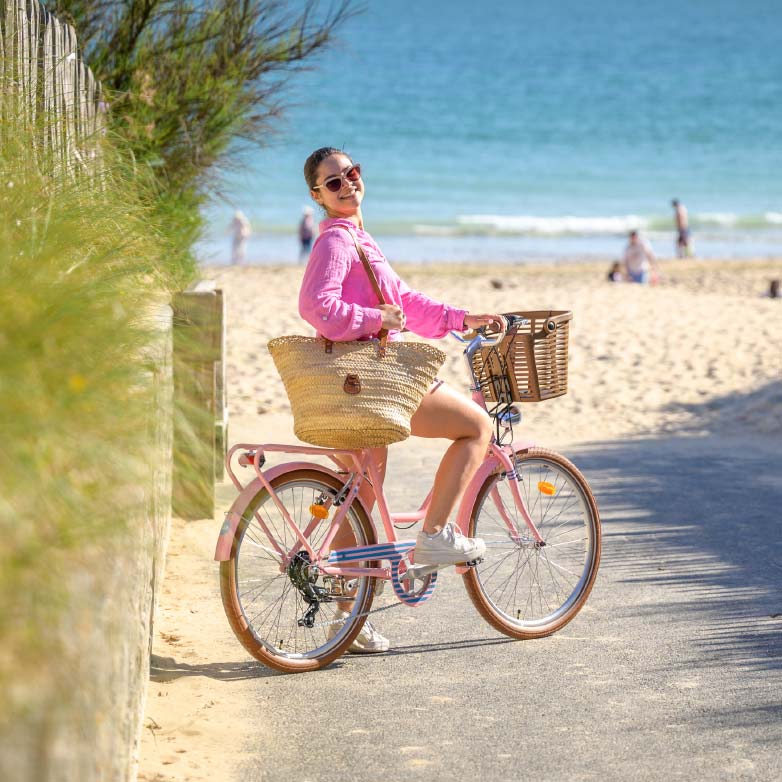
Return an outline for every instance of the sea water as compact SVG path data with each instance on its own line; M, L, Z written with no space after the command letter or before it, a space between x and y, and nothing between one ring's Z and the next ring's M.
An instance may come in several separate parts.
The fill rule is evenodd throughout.
M675 234L670 199L679 198L689 209L696 253L703 257L782 256L782 45L782 7L778 0L662 0L630 3L607 0L371 0L337 31L338 41L305 72L295 75L286 94L290 107L265 146L244 154L240 171L225 174L227 200L209 208L207 230L198 252L205 261L227 262L230 243L225 231L235 208L249 216L255 231L248 248L248 262L296 263L298 253L296 227L304 206L311 204L301 171L309 152L325 144L343 148L362 165L366 190L364 221L391 261L495 260L511 262L620 256L629 229L641 228L660 257L673 255Z

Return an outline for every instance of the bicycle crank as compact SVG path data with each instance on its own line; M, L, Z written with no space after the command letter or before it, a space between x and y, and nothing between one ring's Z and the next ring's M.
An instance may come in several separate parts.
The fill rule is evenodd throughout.
M421 565L409 564L404 574L400 576L400 581L410 581L411 585L408 591L412 590L412 585L416 580L423 581L427 576L437 573L441 568L454 566L452 565L433 565L419 564ZM456 563L460 566L469 567L475 567L483 561L483 558L476 559L462 563Z
M440 567L439 565L418 565L410 564L404 574L400 576L400 581L407 581L411 582L408 591L412 591L414 582L417 580L422 581L427 576L438 571Z

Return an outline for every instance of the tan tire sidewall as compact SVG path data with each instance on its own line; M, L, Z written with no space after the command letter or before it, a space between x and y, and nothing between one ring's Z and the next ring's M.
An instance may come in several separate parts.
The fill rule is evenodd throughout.
M262 489L249 504L235 532L230 560L220 562L220 581L223 606L231 628L243 647L256 659L273 669L287 673L295 673L315 670L325 667L343 654L349 647L360 632L367 616L360 616L356 618L350 631L341 642L328 653L321 657L303 660L293 660L273 654L255 638L245 621L237 595L236 570L236 546L267 489ZM342 482L337 478L317 470L304 468L290 471L277 476L271 483L273 488L298 480L318 481L336 490L342 488ZM374 527L367 517L363 506L355 499L352 506L366 539L362 544L370 545L376 543L376 533ZM370 610L375 590L375 579L372 579L359 608L359 614L364 614ZM369 562L368 567L378 566L373 562Z
M601 526L597 505L588 483L581 473L569 460L553 451L537 448L532 448L518 453L522 461L541 458L551 461L570 474L583 491L586 501L595 520L595 555L585 587L571 610L555 623L539 630L522 630L502 617L487 600L480 586L476 569L470 569L464 575L465 587L474 605L483 618L493 627L507 636L522 640L526 640L545 637L558 631L572 620L579 612L588 598L598 572L601 554ZM480 530L475 530L476 515L478 508L482 506L489 488L493 485L496 475L494 474L488 477L479 491L470 516L469 537L480 536Z

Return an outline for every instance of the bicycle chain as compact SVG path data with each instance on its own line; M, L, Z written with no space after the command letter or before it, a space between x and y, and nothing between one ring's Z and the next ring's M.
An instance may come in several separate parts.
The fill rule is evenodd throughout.
M405 605L402 601L398 601L356 615L352 618L358 618L385 611ZM347 621L350 617L347 618L335 619L314 624L312 628L327 626L333 624L341 624Z
M406 604L400 600L356 615L354 618L364 617L373 614L382 612L405 605ZM339 623L343 623L348 620L344 618L340 619L335 619L314 624L313 627L321 627Z
M356 615L353 618L363 617L389 610L389 609L403 606L405 603L398 599L397 601ZM347 621L346 617L341 619L335 619L314 624L313 628L318 627L322 627Z

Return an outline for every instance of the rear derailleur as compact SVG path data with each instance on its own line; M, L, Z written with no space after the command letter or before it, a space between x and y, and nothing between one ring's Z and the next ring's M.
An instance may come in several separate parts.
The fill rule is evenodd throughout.
M316 615L320 608L321 603L333 601L335 597L345 602L355 598L348 593L354 585L340 576L324 576L324 581L329 588L316 585L320 574L319 568L312 564L308 552L300 551L293 558L288 566L287 571L289 577L294 586L298 589L308 607L303 616L296 621L299 627L314 628Z

